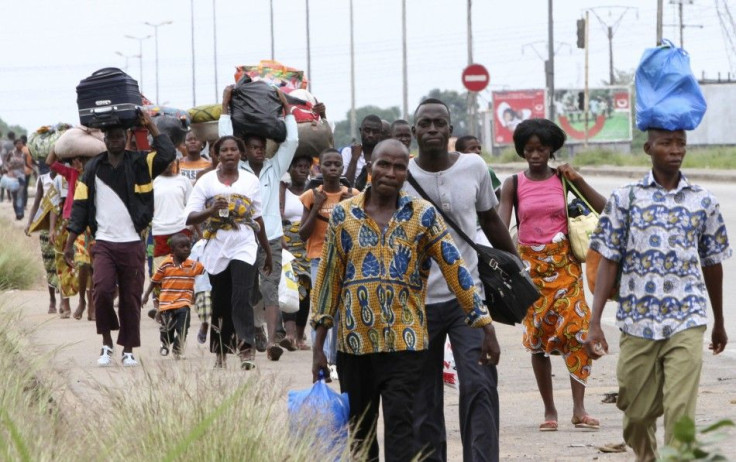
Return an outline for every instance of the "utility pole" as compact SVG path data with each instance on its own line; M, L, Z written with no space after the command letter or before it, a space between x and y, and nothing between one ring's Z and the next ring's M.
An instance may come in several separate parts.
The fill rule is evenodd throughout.
M408 113L408 92L407 47L406 11L406 0L402 0L402 115L404 120L409 120Z
M349 8L350 18L350 74L351 84L350 83L351 92L350 127L350 134L354 140L357 136L357 128L355 106L355 77L354 54L354 34L353 11L353 0L350 0Z
M693 0L670 0L670 4L678 4L678 11L679 21L677 25L673 25L679 28L680 48L684 48L684 31L685 27L704 28L700 25L685 24L683 17L683 6L686 2L689 6L693 4ZM671 26L670 24L666 26Z
M311 55L310 32L310 27L309 4L309 0L306 0L306 33L307 55L307 79L308 91L312 92L311 91L311 80L312 76L311 71Z
M658 46L662 43L663 35L663 0L657 0L657 12L656 35L656 45Z
M195 61L195 49L194 26L194 0L190 0L191 24L191 43L192 65L192 90L193 106L196 106L196 94Z
M217 36L216 13L216 0L212 0L213 22L213 41L214 51L213 55L214 57L214 80L215 98L213 101L219 101L219 86L218 81L217 58Z
M151 38L151 34L144 37L137 37L129 35L125 35L125 38L136 40L139 42L139 52L138 56L139 60L139 88L142 89L143 87L143 76L142 55L142 42L147 39Z
M585 60L584 83L584 109L583 107L584 115L584 147L588 148L589 130L589 47L589 11L586 11L585 16Z
M548 59L545 67L548 93L548 116L550 120L554 121L555 117L554 94L555 90L554 81L554 59L555 53L554 49L553 14L553 0L548 0Z
M273 0L270 0L270 25L271 47L271 60L273 61L275 59L275 55L274 32L274 25L273 4Z
M467 104L468 105L467 118L468 129L471 136L477 136L476 123L475 115L477 110L477 96L476 92L468 91ZM468 58L468 65L473 64L473 49L472 26L472 0L467 0L467 36Z
M166 21L156 24L145 22L145 24L149 26L154 28L155 52L155 59L156 81L156 99L155 104L160 104L159 95L159 70L158 47L158 28L162 26L167 25L172 23L172 21Z
M606 34L609 44L609 85L614 85L615 83L613 57L613 46L612 44L613 38L624 17L629 10L636 10L638 15L638 11L635 7L615 6L608 6L606 7L596 7L585 10L592 12L598 20ZM610 24L595 10L601 10L604 9L608 12L609 19L613 10L617 9L621 11L617 18Z

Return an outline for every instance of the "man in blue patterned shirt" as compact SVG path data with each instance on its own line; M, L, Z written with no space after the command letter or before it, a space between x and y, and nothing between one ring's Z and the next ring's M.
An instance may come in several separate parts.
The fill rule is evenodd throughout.
M607 352L608 346L601 328L601 317L607 296L614 287L620 266L620 282L618 293L617 325L621 329L620 350L617 371L619 390L617 405L624 413L623 432L625 441L634 451L639 462L656 460L656 419L664 413L665 444L673 443L674 425L682 416L694 417L702 360L702 344L707 322L707 296L711 302L714 319L710 348L716 355L724 350L727 340L722 309L722 261L731 255L726 229L716 198L701 187L690 183L679 170L686 151L686 135L683 130L673 131L650 129L643 149L651 157L652 169L642 180L614 191L591 238L591 248L602 255L597 275L592 314L586 347L592 358L598 358Z
M475 288L473 279L441 216L429 202L409 196L401 190L408 171L409 153L401 141L390 139L378 144L372 154L371 185L362 193L335 206L332 212L316 280L313 285L312 326L317 330L313 352L313 379L317 380L320 370L328 377L327 362L322 348L328 328L333 326L335 315L339 309L337 355L337 365L341 390L349 394L350 412L356 446L366 448L369 461L379 461L378 446L375 434L379 402L383 402L385 461L411 461L420 449L413 436L414 413L413 405L429 343L425 302L430 263L434 259L465 314L465 323L484 332L480 355L474 359L482 364L497 363L500 351L489 314Z

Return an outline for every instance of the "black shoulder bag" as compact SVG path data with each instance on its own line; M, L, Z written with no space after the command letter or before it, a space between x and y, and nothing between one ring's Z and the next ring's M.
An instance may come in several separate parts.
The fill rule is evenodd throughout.
M485 301L494 322L512 325L519 323L524 319L530 306L536 302L541 295L518 257L508 252L498 249L477 244L466 235L460 228L426 193L413 176L409 172L408 181L420 195L437 209L449 226L477 252L479 275L485 291Z

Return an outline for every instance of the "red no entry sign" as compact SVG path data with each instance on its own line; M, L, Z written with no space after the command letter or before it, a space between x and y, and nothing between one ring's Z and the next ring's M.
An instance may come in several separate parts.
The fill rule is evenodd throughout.
M484 90L488 86L490 79L489 72L483 65L477 64L471 64L465 68L462 74L462 82L467 90L477 92Z

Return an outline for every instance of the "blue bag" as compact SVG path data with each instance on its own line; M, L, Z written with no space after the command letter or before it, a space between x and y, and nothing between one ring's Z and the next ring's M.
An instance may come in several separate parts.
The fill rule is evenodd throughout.
M636 98L636 125L639 130L644 131L650 128L657 128L671 131L678 130L693 130L699 125L705 113L707 106L697 81L691 72L689 56L685 50L676 47L668 40L663 40L662 46L645 50L635 76Z
M314 428L316 421L317 433L319 440L330 442L330 448L342 450L348 442L349 402L347 393L338 393L331 389L325 382L323 373L321 370L319 379L310 389L288 391L288 408L290 416L290 428L292 432L298 434L307 429Z

